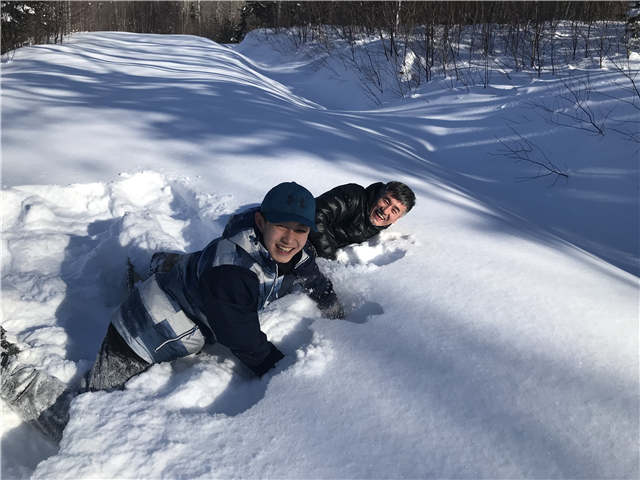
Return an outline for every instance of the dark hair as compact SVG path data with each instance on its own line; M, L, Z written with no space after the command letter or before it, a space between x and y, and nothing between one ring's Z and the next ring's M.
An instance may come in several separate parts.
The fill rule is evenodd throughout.
M388 193L394 198L404 205L408 212L412 209L415 204L415 195L411 188L404 184L400 182L395 181L391 181L386 184L384 189L384 193Z

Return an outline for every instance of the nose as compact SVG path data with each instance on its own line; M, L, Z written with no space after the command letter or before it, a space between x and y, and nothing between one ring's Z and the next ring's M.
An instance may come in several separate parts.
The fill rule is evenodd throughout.
M290 242L291 234L292 233L291 230L287 229L286 229L280 239L282 243L287 244Z

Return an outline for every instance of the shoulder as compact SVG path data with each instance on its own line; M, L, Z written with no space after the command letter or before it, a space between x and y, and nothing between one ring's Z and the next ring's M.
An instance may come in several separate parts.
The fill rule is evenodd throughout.
M252 229L254 225L254 218L255 214L259 209L259 207L254 207L232 216L227 223L222 235L223 238L229 238L244 230Z
M382 182L378 182L371 184L367 187L364 190L366 195L369 197L373 196L378 197L381 195L384 189L386 184Z
M364 194L366 203L368 207L373 206L377 201L379 197L383 194L386 184L381 182L376 182L366 187Z
M335 187L324 193L316 199L318 209L323 211L329 209L336 212L346 213L354 209L357 209L358 205L366 203L368 197L366 189L360 185L354 183L350 183Z
M198 260L197 267L197 274L199 278L209 270L224 266L237 267L245 270L251 272L254 268L257 259L261 259L259 241L255 235L252 227L249 229L242 229L237 232L231 237L221 237L210 243L202 252Z
M352 196L361 195L365 194L365 188L355 183L350 183L335 187L319 196L318 199L327 199L338 196Z

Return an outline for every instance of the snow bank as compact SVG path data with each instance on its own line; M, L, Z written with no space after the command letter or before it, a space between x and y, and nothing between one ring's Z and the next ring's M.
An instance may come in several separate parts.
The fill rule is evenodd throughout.
M613 68L598 70L589 61L578 62L569 70L538 78L522 72L505 72L493 77L488 88L436 80L422 85L404 100L396 98L375 109L366 101L358 74L340 59L346 50L329 57L313 44L296 53L280 34L268 39L257 31L233 49L198 37L105 33L75 34L68 43L20 49L2 71L2 185L90 183L108 181L121 171L154 170L173 177L198 175L205 191L233 191L239 204L254 202L264 194L264 186L295 179L322 192L339 183L395 178L444 184L468 193L497 209L507 210L634 274L640 273L640 205L636 198L640 185L637 145L633 138L638 99L629 80ZM585 117L570 101L569 85L585 101L606 135L594 133L588 121L568 122L544 109ZM555 178L521 181L547 172L532 163L505 155L505 144L537 161L550 160L570 176L553 184ZM640 66L635 55L626 66L634 73Z
M218 219L228 213L226 202L230 197L194 194L189 188L187 179L170 180L158 173L149 171L132 174L122 174L119 179L108 183L77 184L66 186L23 186L2 190L3 234L2 238L3 300L3 326L20 341L32 346L21 355L32 364L45 366L48 372L67 382L77 373L76 361L93 359L101 336L107 324L109 311L122 300L127 256L141 269L145 268L153 251L195 249L213 237L222 226Z
M233 478L264 477L297 478L634 478L638 477L638 278L601 259L629 267L637 258L637 166L630 164L634 146L614 136L571 135L532 114L530 102L553 99L561 89L561 81L520 76L491 89L463 91L430 84L408 101L360 112L331 111L316 104L325 92L305 99L304 90L319 86L302 78L320 65L288 61L285 71L276 72L277 53L252 58L252 47L239 52L193 37L105 33L77 35L69 44L22 49L3 71L2 311L4 328L24 347L22 358L69 382L90 366L106 328L110 312L122 299L126 257L142 270L155 249L197 250L221 232L230 214L259 202L268 188L281 181L297 180L317 195L335 185L352 181L365 185L383 179L406 181L417 192L417 206L396 225L368 243L344 249L336 262L319 261L320 268L330 276L350 315L343 321L327 321L305 295L291 295L276 302L260 315L263 329L287 356L263 379L251 379L221 347L153 368L130 381L122 392L81 394L73 403L70 422L58 451L14 417L3 412L2 478ZM536 170L510 161L486 161L499 136L512 135L503 124L515 121L544 149L565 160L573 179L556 190L537 182L517 183L514 178ZM593 84L625 96L612 72L591 72ZM329 84L345 96L357 89L339 82ZM298 78L295 89L282 82ZM611 116L628 114L626 105Z
M287 356L264 379L251 379L224 349L216 347L170 364L160 364L130 381L122 392L84 394L75 399L59 452L38 464L33 478L126 478L297 477L301 478L458 477L628 477L636 473L637 291L631 277L510 217L502 217L455 192L439 193L453 202L420 194L420 209L372 241L342 250L336 262L319 260L320 266L332 279L349 313L345 321L326 321L306 295L291 295L273 304L260 316L264 331ZM218 233L232 208L233 196L199 194L191 181L148 172L125 174L113 182L80 185L15 187L5 191L5 278L3 304L8 329L25 346L25 358L66 380L87 366L106 328L109 311L120 299L126 256L142 267L154 249L197 249ZM20 254L31 248L33 258L25 264ZM50 456L50 446L39 450ZM4 437L16 438L12 429Z

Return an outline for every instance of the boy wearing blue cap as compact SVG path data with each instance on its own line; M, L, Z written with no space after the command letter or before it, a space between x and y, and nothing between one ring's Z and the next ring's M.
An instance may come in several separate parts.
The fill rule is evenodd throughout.
M87 374L81 387L71 391L62 382L38 370L21 367L12 362L3 340L1 397L28 421L33 423L54 439L60 439L68 418L68 405L75 394L85 391L120 389L126 381L158 362L169 361L200 351L205 343L219 343L229 348L233 354L257 376L262 376L284 356L267 338L260 328L258 312L271 302L298 288L307 293L318 305L324 317L341 318L344 314L330 281L318 270L312 247L306 245L309 232L315 229L315 199L307 189L293 182L279 184L268 192L260 206L232 217L221 237L214 240L201 251L180 255L157 254L152 261L152 275L136 287L114 315L93 367Z

